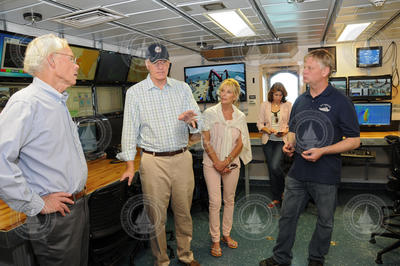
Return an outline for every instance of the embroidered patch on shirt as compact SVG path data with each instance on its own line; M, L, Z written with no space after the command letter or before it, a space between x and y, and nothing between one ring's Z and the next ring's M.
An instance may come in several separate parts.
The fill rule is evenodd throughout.
M321 104L318 109L321 111L325 112L329 112L331 110L331 106L328 104Z

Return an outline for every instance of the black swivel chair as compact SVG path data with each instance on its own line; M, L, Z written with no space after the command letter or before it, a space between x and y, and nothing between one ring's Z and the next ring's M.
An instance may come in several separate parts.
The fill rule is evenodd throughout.
M392 206L382 206L382 211L384 216L380 225L384 232L375 232L371 234L370 243L376 244L376 238L374 237L378 236L395 239L397 239L397 241L381 250L377 254L375 262L378 264L383 264L382 255L400 247L400 138L396 136L388 136L384 138L392 147L392 174L389 178L389 182L387 184L387 189L391 194L394 201Z
M132 239L126 234L121 225L120 217L122 208L127 199L127 182L117 181L103 188L97 190L91 194L89 199L90 231L89 254L89 259L90 265L102 265L106 266L115 265L123 258L124 258L131 253L132 245ZM134 254L130 254L130 265L133 265L133 258Z

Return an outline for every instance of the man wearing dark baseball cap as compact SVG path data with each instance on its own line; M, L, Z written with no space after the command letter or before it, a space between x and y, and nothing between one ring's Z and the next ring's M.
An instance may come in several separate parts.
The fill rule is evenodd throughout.
M170 64L167 48L159 43L153 43L146 50L146 64L149 74L146 79L134 85L127 91L124 115L124 120L122 136L122 152L117 155L118 159L126 161L127 165L126 171L122 174L121 180L129 179L127 184L131 184L135 172L134 161L137 146L142 149L141 164L139 168L144 201L149 219L154 226L154 230L149 230L152 252L155 258L155 264L160 266L169 265L170 261L167 252L165 226L167 219L167 211L170 201L174 216L177 245L177 253L179 261L186 265L200 265L194 258L193 253L190 248L192 236L192 220L190 211L194 186L194 178L192 164L192 155L187 149L189 133L198 133L202 123L197 117L200 111L194 99L189 84L167 77Z
M154 43L150 45L146 51L146 58L152 63L154 63L158 61L159 60L169 60L169 54L166 47L164 45L156 43Z

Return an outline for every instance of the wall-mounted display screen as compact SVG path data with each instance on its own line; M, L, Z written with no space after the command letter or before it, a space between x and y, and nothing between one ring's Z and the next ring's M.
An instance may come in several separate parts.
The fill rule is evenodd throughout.
M74 86L76 87L71 87L67 89L67 91L69 95L67 102L67 106L70 113L72 117L77 117L90 116L94 115L93 103L92 98L92 91L91 87L83 86Z
M4 33L0 32L0 77L21 78L31 78L32 76L28 74L23 72L23 63L26 50L28 43L33 39L22 36L11 34Z
M132 57L129 71L127 79L128 82L136 83L146 79L147 75L148 75L148 71L145 64L145 59L134 57Z
M83 151L86 153L95 152L97 149L97 140L96 135L97 137L96 130L96 123L92 122L88 122L84 123L80 123L79 125L78 132Z
M97 113L102 114L121 112L123 111L123 89L120 87L104 87L96 86L96 107Z
M356 58L357 56L356 65L358 67L378 67L382 66L382 46L377 46L375 47L371 47L357 48L356 51Z
M74 46L70 46L72 51L77 59L77 63L79 66L77 80L88 81L93 81L95 76L97 65L99 55L100 51L93 49Z
M198 103L213 103L218 102L218 88L222 81L228 78L234 78L240 85L240 101L246 101L246 80L245 63L235 63L233 64L211 65L187 67L184 68L185 82L188 83L192 90L193 95L195 99Z
M348 77L349 89L349 96L354 100L369 100L388 99L392 99L392 77L389 75L384 75L382 76L352 76Z
M331 77L330 76L329 81L333 87L334 87L338 90L345 95L347 95L347 78L345 77Z
M378 102L373 102L369 103L354 103L355 108L360 126L389 126L391 123L392 106L390 102L376 103Z
M112 84L125 82L128 74L130 63L130 55L106 51L101 51L95 79L97 83Z

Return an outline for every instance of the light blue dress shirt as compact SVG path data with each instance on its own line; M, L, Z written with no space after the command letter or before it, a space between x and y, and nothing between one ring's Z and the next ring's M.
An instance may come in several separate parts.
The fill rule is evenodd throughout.
M194 99L189 85L183 82L171 78L167 78L167 82L163 89L156 87L148 74L146 79L130 88L127 92L126 96L123 127L121 145L122 143L122 152L118 154L117 158L124 161L129 161L134 160L136 153L136 146L140 147L148 151L159 152L175 151L187 146L188 142L189 133L198 133L202 125L201 118L201 114L198 106ZM179 115L188 110L193 110L198 116L197 130L193 128L182 121L178 120Z
M45 207L41 196L56 192L63 192L74 193L80 191L84 188L87 178L87 166L79 139L77 128L73 122L66 106L68 95L65 91L63 95L38 78L34 78L32 84L12 96L7 105L0 115L0 197L13 209L31 216L38 214Z

